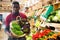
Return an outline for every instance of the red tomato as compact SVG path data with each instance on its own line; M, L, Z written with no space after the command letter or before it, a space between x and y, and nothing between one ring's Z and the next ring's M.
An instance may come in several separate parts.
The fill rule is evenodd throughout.
M36 34L34 34L32 38L34 39L32 40L37 40L37 38L40 38L46 35L50 32L52 31L48 29L46 29L41 32L37 32Z
M45 36L46 35L42 32L38 35L41 37Z
M36 40L35 35L33 35L32 38L32 40Z
M52 31L48 29L46 29L42 32L46 35Z
M37 34L34 34L32 38L34 39L32 40L37 40L35 39L39 38L39 33L35 33Z

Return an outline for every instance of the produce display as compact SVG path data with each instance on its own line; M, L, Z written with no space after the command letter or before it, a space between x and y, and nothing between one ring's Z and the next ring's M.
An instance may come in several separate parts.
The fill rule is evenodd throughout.
M12 21L12 25L11 30L14 34L18 36L23 36L21 35L28 34L24 36L26 36L26 40L59 40L60 38L60 33L59 32L54 32L55 28L51 26L47 27L47 25L45 29L41 28L40 30L39 28L41 24L40 19L36 17L35 19L34 17L34 25L31 29L30 27L31 25L30 24L27 20L27 19L25 19L18 18L18 20ZM60 22L60 19L59 21L60 17L59 15L60 15L59 11L60 13L60 10L56 10L52 12L49 16L47 20L49 22L54 22L55 23ZM29 19L28 17L28 21ZM57 34L59 33L59 35ZM55 18L56 18L56 19L55 20ZM31 21L31 23L32 23L32 22ZM53 31L52 32L52 30L53 30Z
M49 16L47 20L49 22L56 23L60 23L60 9L53 11Z
M49 27L48 26L42 28L41 24L44 24L41 21L40 17L41 15L38 16L38 13L40 13L40 12L38 12L39 10L36 11L36 10L33 12L33 11L31 11L31 15L27 15L27 19L17 18L17 20L11 22L12 24L11 24L12 27L11 27L11 32L14 33L15 35L20 36L24 35L24 34L27 34L25 36L26 37L26 40L60 40L60 33L59 32L55 32L55 27L53 27L49 25ZM47 12L48 15L50 16L45 17L48 19L46 20L47 22L51 22L51 23L60 23L60 10L59 9L58 10L55 10L52 12L52 10L50 10L51 12L50 15L48 14L49 12L47 12L47 11L43 12L44 13ZM33 13L33 15L32 14ZM48 9L48 8L47 8ZM28 13L27 13L28 14ZM30 13L29 13L30 14ZM37 13L37 14L36 14ZM43 16L43 15L42 15ZM47 17L48 17L48 18ZM43 26L44 26L44 25Z
M53 32L53 31L49 29L45 29L39 32L36 32L34 35L33 33L32 40L60 40L60 33L58 32Z
M21 15L19 16L16 15L13 17L14 18L11 22L9 26L10 26L10 32L11 32L13 38L15 38L16 37L16 40L19 40L20 39L20 37L26 37L26 40L60 40L60 24L57 24L60 23L60 2L57 4L52 3L53 2L53 0L45 0L45 1L44 0L27 0L25 4L24 3L22 4L22 3L20 3L21 6L20 7L21 7L21 10L18 11L22 11L27 17L25 20L24 15L22 14L22 18L20 17ZM9 8L10 6L8 5L8 8L6 7L6 8L3 8L3 5L2 5L2 9L6 9L7 8L9 10L11 9ZM37 1L36 3L34 3L32 1ZM16 18L16 20L14 20L15 19L15 16L17 16ZM24 2L21 0L22 2ZM28 3L27 5L26 3ZM27 8L25 9L25 7ZM24 19L22 19L23 17ZM24 9L23 6L24 6ZM29 1L31 1L29 2ZM45 1L47 1L45 2ZM31 3L33 3L31 4ZM28 5L28 4L30 4ZM50 4L52 4L50 5ZM55 6L55 5L57 5ZM29 7L29 6L31 6ZM13 8L11 7L11 8ZM55 9L57 9L55 10ZM4 14L3 15L4 16ZM57 26L55 27L55 26ZM55 29L57 29L55 30ZM23 38L22 39L23 40ZM2 0L1 0L2 1ZM17 0L16 1L17 1ZM25 0L24 0L25 1ZM56 0L55 1L56 1ZM57 0L58 1L58 0ZM51 2L50 1L51 1ZM33 5L32 4L33 4ZM7 5L6 5L7 6ZM59 8L59 9L58 8ZM11 11L12 12L12 11Z
M41 32L38 31L37 33L32 36L33 40L37 40L41 38L51 32L51 30L47 29L46 29Z
M39 20L38 19L34 14L34 22L35 20L34 27L31 29L32 31L30 31L30 34L32 34L26 37L27 39L28 40L60 40L59 38L60 34L59 32L56 32L55 31L55 27L50 26L45 28L48 28L46 29L42 29L44 28L39 29L41 24L41 21ZM59 18L60 20L60 15L59 17L60 13L59 14L60 10L58 10L60 9L56 10L52 12L51 13L48 17L47 20L48 22L59 23L60 22ZM34 29L35 29L36 30L34 30ZM59 33L59 36L58 34ZM33 30L32 30L32 29L33 29Z

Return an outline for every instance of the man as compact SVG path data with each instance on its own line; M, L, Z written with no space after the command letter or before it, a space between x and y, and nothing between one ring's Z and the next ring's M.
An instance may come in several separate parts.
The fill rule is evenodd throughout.
M10 27L9 25L12 20L16 20L16 17L19 16L22 18L27 18L25 14L24 16L24 14L20 12L19 14L19 11L20 7L18 2L16 1L15 0L12 4L12 6L13 10L12 10L11 14L8 15L6 19L6 30L5 30L9 37L8 40L26 40L26 38L25 37L17 38L11 34L10 29L9 31Z
M24 8L27 10L24 11L28 13L29 11L29 7Z

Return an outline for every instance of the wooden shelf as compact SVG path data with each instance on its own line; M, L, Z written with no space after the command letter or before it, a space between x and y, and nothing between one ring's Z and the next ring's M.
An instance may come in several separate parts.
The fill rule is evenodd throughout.
M55 11L57 9L60 8L60 2L55 3L53 4L54 8Z
M2 7L0 7L0 12L5 12L8 11L6 12L11 11L12 8L11 3L13 2L7 1L0 1L0 5L2 5Z
M60 2L57 2L52 5L55 5L60 4Z

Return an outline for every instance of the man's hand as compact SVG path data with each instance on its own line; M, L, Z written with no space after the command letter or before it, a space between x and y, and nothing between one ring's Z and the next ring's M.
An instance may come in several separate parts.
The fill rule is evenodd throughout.
M6 32L8 36L11 36L11 32L10 34L7 30Z
M7 30L6 34L7 32L8 36L10 36L14 38L18 38L15 36L11 33L10 34Z

